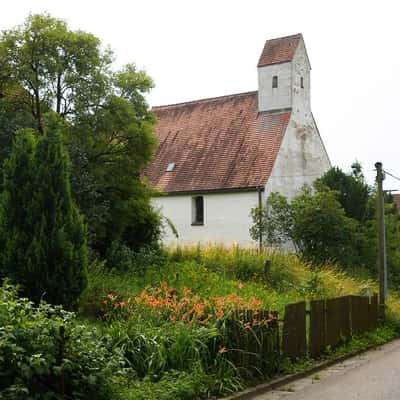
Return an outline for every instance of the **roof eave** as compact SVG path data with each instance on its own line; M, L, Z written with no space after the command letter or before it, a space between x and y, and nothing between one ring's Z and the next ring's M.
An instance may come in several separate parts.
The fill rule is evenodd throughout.
M205 189L187 190L167 192L168 191L161 191L157 195L158 197L165 196L176 196L185 195L212 194L227 193L250 192L264 191L265 185L256 185L258 186L253 186L233 188L225 188L209 189Z
M289 60L275 62L265 63L259 63L257 66L257 68L261 68L266 66L282 64L286 63L290 63L294 60L293 59L289 59Z

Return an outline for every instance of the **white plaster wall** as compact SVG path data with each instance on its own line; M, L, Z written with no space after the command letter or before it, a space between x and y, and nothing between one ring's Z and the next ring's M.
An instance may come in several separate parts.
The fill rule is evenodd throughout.
M330 161L311 113L305 110L297 112L293 112L285 135L270 177L265 188L264 199L272 192L278 192L290 199L297 195L302 187L306 184L312 185L313 181L324 174L331 166Z
M292 67L291 62L286 62L288 63L274 64L258 68L258 104L260 112L273 110L291 107L292 101ZM272 82L273 76L278 76L278 88L272 88Z
M301 40L294 56L293 60L290 64L291 70L292 114L280 149L269 180L266 186L263 198L268 197L271 192L278 192L289 198L293 198L306 183L310 185L330 168L331 164L311 111L310 91L311 87L311 69L303 39ZM301 77L304 77L304 88L301 88ZM282 63L276 66L283 66Z
M163 241L166 245L187 244L210 244L214 243L231 245L235 242L244 246L255 246L256 242L252 241L249 234L249 230L252 224L250 214L251 209L258 205L258 192L237 192L235 193L204 194L204 225L200 226L192 226L192 195L172 195L153 198L153 204L155 208L160 210L162 214L171 220L177 229L180 237L177 241L167 226Z
M292 72L292 108L294 112L311 112L311 103L310 99L311 91L311 73L310 75L311 68L303 39L300 41L291 64ZM301 88L301 76L303 79L303 88Z

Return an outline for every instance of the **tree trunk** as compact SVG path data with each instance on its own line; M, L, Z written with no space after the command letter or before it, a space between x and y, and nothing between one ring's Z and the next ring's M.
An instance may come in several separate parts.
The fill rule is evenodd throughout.
M62 98L61 87L61 74L59 73L57 77L57 92L56 97L57 101L56 106L56 112L59 114L61 114L61 102Z

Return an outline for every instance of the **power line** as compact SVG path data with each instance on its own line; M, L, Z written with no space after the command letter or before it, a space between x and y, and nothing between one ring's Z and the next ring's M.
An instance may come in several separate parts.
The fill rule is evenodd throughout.
M400 181L400 178L392 174L385 170L383 172L388 175L397 180Z

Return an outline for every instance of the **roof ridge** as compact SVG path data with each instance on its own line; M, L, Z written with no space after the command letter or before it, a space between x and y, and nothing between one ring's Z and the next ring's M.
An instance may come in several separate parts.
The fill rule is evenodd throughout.
M250 91L239 93L232 94L213 97L195 100L188 101L184 102L174 103L164 105L154 106L153 105L152 110L178 106L182 106L186 105L199 103L211 101L218 100L225 98L255 94L259 91L256 90L254 91Z
M267 39L267 42L275 41L285 39L297 37L302 37L302 33L296 33L298 34L294 34L280 37L271 39Z

